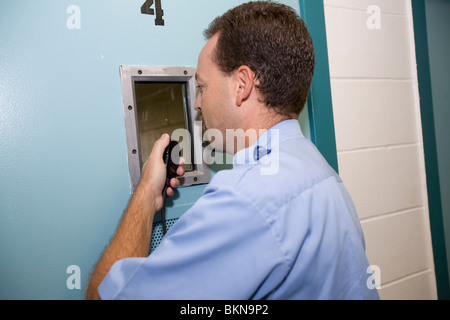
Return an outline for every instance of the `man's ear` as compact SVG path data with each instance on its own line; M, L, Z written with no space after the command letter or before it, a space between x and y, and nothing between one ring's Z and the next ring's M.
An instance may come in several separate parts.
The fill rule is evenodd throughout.
M248 99L253 89L254 83L254 74L252 70L247 66L244 65L239 67L236 71L237 83L238 87L237 85L236 105L241 106L244 101Z

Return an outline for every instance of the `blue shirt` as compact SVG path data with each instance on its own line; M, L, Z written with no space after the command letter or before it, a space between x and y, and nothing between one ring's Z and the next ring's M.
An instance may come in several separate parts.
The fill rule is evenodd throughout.
M99 294L102 299L378 299L377 290L368 288L369 273L362 230L352 201L340 178L328 164L313 144L303 136L297 120L288 120L279 123L264 133L254 145L235 154L233 169L221 171L214 175L201 197L170 229L156 250L148 258L126 258L115 263L99 287Z

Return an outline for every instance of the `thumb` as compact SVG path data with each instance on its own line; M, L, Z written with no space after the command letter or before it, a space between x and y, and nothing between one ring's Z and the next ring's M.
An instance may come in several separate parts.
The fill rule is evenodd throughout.
M169 144L170 140L170 136L169 135L165 133L159 139L155 141L151 154L152 157L156 157L160 159L164 156L163 155L165 149Z

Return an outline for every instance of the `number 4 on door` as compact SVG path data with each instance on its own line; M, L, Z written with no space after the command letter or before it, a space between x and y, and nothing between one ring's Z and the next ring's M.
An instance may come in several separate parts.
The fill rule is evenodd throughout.
M155 15L155 10L156 8L156 12L155 25L165 26L164 25L164 19L162 18L164 15L164 11L162 8L161 0L154 0L156 1L150 0L146 0L144 4L141 7L141 12L142 14ZM153 5L155 1L155 9L151 8Z

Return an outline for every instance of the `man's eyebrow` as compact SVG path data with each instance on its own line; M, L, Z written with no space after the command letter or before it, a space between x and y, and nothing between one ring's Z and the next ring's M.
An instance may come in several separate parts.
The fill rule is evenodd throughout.
M200 80L201 82L201 78L196 72L195 76L195 80L198 81Z

